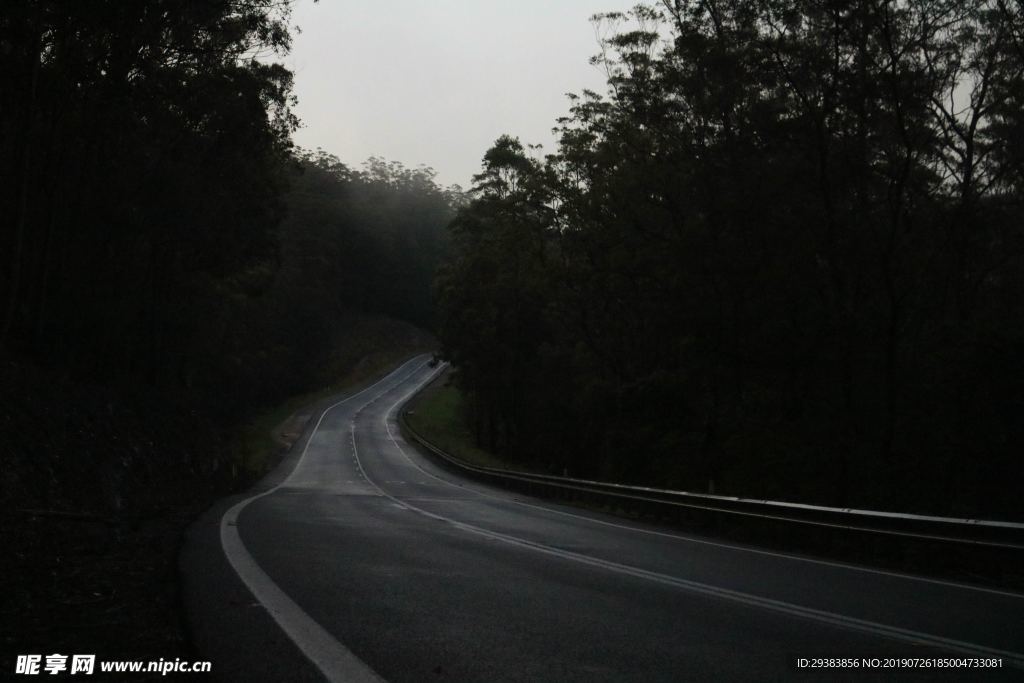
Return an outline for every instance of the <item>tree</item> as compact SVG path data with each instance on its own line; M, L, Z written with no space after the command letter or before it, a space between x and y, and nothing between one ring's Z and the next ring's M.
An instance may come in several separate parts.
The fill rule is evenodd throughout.
M537 341L543 337L546 324L547 261L551 258L550 231L552 212L539 161L529 157L519 140L503 135L485 155L482 172L474 177L473 201L461 210L451 226L454 257L449 268L439 274L438 289L443 312L440 329L441 341L460 369L460 381L471 397L478 440L495 450L506 451L523 443L531 425L538 420L537 406L530 403L524 381L531 375L530 366L538 362Z

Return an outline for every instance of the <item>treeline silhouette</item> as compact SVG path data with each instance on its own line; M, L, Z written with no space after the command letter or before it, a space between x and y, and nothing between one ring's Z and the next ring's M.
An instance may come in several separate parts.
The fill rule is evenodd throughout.
M33 435L60 420L36 377L98 389L89 421L109 422L114 411L146 405L138 433L163 412L176 412L176 423L232 425L292 393L322 386L355 359L339 352L366 318L388 316L429 328L433 318L429 284L460 192L439 187L430 168L410 169L374 158L355 171L323 152L306 152L293 148L292 73L270 60L290 49L289 3L269 0L146 1L17 0L0 11L0 358L3 368L4 432ZM60 480L57 468L19 464L49 460L20 442L5 449L13 472ZM131 469L128 461L155 457L143 442L111 467ZM88 471L123 454L93 453L87 463L66 472ZM62 445L49 450L75 451L74 433Z
M547 157L506 135L487 152L468 203L452 225L453 255L437 279L445 354L456 366L478 442L509 457L577 475L736 495L937 513L1020 517L1024 396L1024 15L1015 0L813 0L666 0L654 6L595 16L609 91L572 96L569 114L558 120L559 147Z

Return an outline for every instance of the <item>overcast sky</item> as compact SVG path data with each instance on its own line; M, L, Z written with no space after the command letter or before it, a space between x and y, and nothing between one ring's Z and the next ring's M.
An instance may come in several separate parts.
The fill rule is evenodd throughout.
M295 92L300 102L296 110L304 125L295 136L297 144L310 149L321 147L354 167L373 154L414 167L422 164L436 168L440 183L468 186L486 149L504 132L517 136L525 143L542 143L547 151L553 151L552 126L569 108L564 94L588 88L604 93L604 77L587 59L599 50L589 17L598 12L629 9L637 0L384 0L297 0L292 19L300 28L286 62L295 72Z

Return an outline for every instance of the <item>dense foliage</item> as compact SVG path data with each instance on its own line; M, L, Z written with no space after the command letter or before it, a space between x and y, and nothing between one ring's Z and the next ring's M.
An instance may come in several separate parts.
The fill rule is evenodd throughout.
M1020 2L949 0L666 0L656 6L596 17L609 91L572 97L570 114L558 121L559 149L544 158L505 136L487 153L470 202L452 225L454 255L437 280L445 354L456 364L480 443L510 456L574 474L744 495L782 497L831 504L1000 515L1024 512L1012 482L1020 480L1024 398L1024 20Z
M386 314L426 326L432 321L429 285L457 193L437 187L430 169L411 170L376 159L355 173L323 154L295 152L290 137L298 122L292 114L291 73L271 60L289 49L289 3L267 0L46 2L23 0L6 4L0 22L0 348L89 381L132 386L143 383L161 392L182 393L240 413L257 399L278 400L283 387L304 387L324 369L317 365L344 334L345 314Z
M102 378L143 377L154 384L188 380L191 357L202 354L201 324L216 313L225 281L235 288L262 278L276 257L273 232L283 213L284 166L295 121L289 110L291 74L281 66L256 61L256 54L288 49L287 6L270 0L222 0L200 3L170 0L144 3L18 2L8 4L0 18L0 48L5 53L0 70L0 144L3 275L0 343Z

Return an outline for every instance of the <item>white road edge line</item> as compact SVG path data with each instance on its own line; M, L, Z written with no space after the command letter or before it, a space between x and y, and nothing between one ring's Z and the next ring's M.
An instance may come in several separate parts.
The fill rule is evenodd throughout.
M1024 654L1006 651L846 616L822 610L815 609L649 571L548 546L512 536L491 531L428 511L388 494L367 475L361 464L355 438L355 421L351 422L353 451L357 465L367 482L385 497L428 518L446 522L464 531L544 554L713 597L852 630L919 645L944 648L968 654L1003 658L1016 667L1024 667ZM403 396L386 411L383 419L385 426L396 409L439 372L439 368ZM399 451L405 453L388 427L389 437Z
M379 683L384 680L322 627L277 586L258 564L245 547L237 528L238 518L249 504L286 486L300 469L308 451L309 446L327 413L337 407L365 394L398 374L420 357L416 357L407 361L372 385L325 408L321 413L305 444L292 472L279 484L268 490L243 500L226 511L220 521L220 538L223 552L236 573L257 600L298 648L331 683ZM397 383L371 399L367 405L403 382L423 367L428 361L424 361Z
M470 487L452 482L425 469L413 459L399 445L399 450L409 463L428 476L451 487L471 492L500 501L576 519L599 525L691 543L721 548L736 552L743 552L779 558L787 560L834 567L851 571L881 575L909 581L926 583L1019 599L1024 599L1024 593L1003 590L959 582L879 569L842 562L825 560L737 545L612 522L522 501L508 495L499 495L476 486ZM390 439L398 445L389 421L395 411L396 405L389 411L385 420L385 426Z

